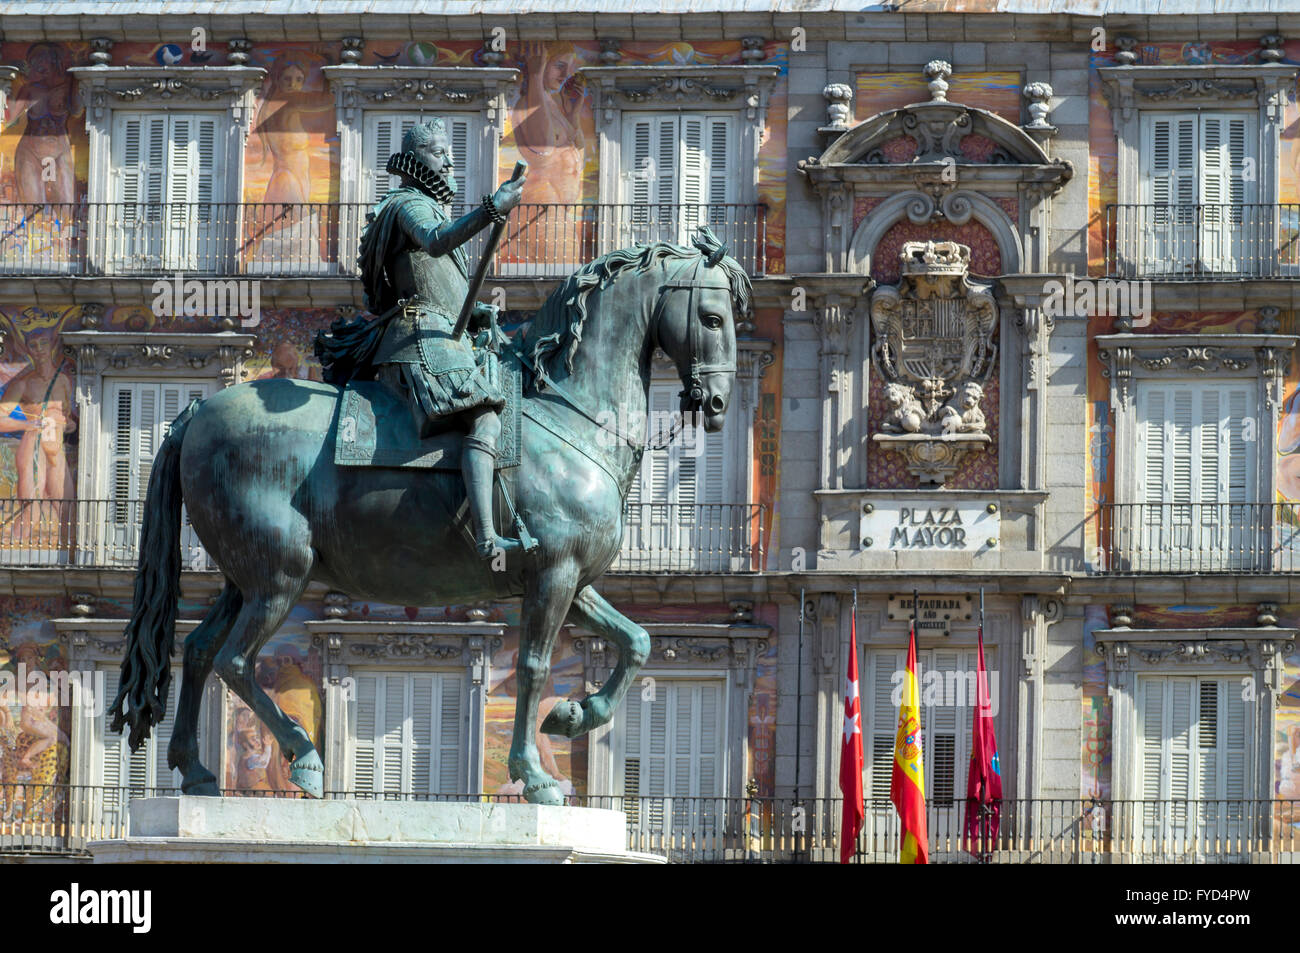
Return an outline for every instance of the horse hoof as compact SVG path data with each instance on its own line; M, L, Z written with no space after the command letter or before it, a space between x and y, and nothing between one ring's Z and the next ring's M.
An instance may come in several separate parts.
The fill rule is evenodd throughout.
M556 703L543 721L541 727L543 733L571 738L577 738L582 732L584 716L583 710L578 703L566 700Z
M523 793L525 800L529 803L553 806L559 806L563 804L564 798L557 781L553 779L526 787Z
M306 793L309 797L318 798L323 797L323 764L317 752L313 749L292 762L290 769L290 781Z

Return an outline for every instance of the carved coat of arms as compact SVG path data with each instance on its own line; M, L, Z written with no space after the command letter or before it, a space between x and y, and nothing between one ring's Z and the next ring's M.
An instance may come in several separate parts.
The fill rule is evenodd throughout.
M970 248L953 242L909 242L903 244L900 285L877 287L870 308L874 340L872 360L884 381L889 410L873 440L883 447L904 452L910 470L924 483L941 484L952 475L964 454L989 442L983 409L983 386L995 365L996 347L992 340L998 313L990 285L969 280Z

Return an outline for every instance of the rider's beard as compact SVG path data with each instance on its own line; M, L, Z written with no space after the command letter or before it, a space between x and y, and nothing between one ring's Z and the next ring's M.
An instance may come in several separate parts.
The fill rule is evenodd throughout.
M442 173L442 177L448 188L454 193L459 193L459 188L458 183L454 174L449 172Z

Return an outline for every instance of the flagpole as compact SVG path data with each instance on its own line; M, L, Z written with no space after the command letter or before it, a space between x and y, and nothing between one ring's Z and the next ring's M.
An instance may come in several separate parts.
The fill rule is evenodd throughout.
M992 856L989 841L991 830L990 820L994 810L988 801L982 799L979 806L981 816L980 831L981 848L979 862L986 864L991 862ZM982 662L984 656L983 647L983 632L985 621L985 590L981 585L980 592L979 624L977 637L978 643L978 659ZM985 676L981 673L977 678L975 718L982 717L984 704L988 701Z
M801 794L801 735L802 689L805 591L801 586L799 608L798 649L796 704L796 738L795 761L795 800L797 805Z

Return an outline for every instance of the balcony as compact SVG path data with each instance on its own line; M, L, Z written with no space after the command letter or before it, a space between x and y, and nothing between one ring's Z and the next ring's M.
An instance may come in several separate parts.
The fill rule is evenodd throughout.
M684 504L627 504L624 519L624 539L618 556L608 573L724 573L757 572L764 568L763 532L765 509L762 505L731 503L686 505Z
M69 205L0 204L0 276L171 276L178 272L197 276L291 278L320 276L357 277L358 243L370 203L85 203ZM763 275L767 242L765 205L741 205L523 204L513 211L490 274L498 279L563 277L602 254L619 248L657 240L685 243L698 225L708 224L751 276ZM485 229L464 246L471 263L478 262L489 234ZM453 217L464 214L471 206L452 206Z
M1300 570L1300 503L1136 503L1102 505L1096 513L1097 557L1091 571L1097 575L1225 573L1252 574L1292 573Z
M1013 863L1110 864L1114 863L1287 864L1300 863L1300 802L1285 800L1003 800L997 836L962 847L963 800L926 803L931 863ZM628 849L659 854L676 863L792 863L839 862L840 799L685 797L569 797L570 805L622 810L627 816ZM132 798L178 794L172 789L0 783L0 854L86 855L89 842L129 836L129 803ZM854 863L896 863L899 840L898 816L888 801L868 802L866 824L856 843ZM339 791L324 794L331 799L382 797L389 800L515 801L519 798L490 795L363 794ZM225 796L294 797L299 795L229 790Z
M1105 275L1113 278L1182 281L1212 280L1220 278L1300 278L1300 204L1236 204L1184 204L1110 205L1106 207L1103 236Z
M630 504L625 514L625 538L610 573L730 573L762 571L764 564L761 532L765 525L765 507L755 504L720 503L695 505L661 504ZM132 571L136 568L144 500L40 500L0 499L0 568L118 568ZM182 567L190 572L217 569L186 521L181 538Z

